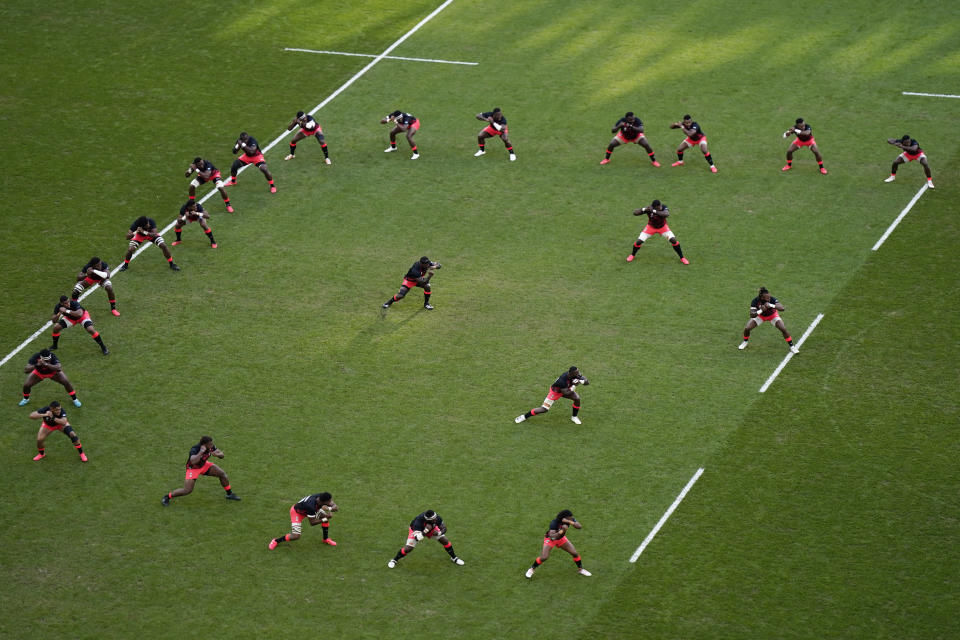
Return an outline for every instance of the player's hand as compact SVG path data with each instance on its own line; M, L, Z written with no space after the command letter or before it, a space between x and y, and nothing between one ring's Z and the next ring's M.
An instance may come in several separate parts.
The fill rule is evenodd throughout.
M680 128L681 126L679 122L675 122L671 124L670 127L672 129Z
M419 531L415 531L414 533L414 537L418 542L423 540L424 535L423 532Z
M633 215L638 216L643 214L644 213L645 213L643 209L642 208L640 209L636 209L633 211Z

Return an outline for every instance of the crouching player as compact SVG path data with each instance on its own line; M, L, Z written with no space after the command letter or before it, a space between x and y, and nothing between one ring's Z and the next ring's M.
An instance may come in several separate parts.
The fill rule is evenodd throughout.
M338 511L338 507L329 492L321 492L304 497L290 508L291 528L291 533L272 539L268 545L269 550L275 549L280 542L297 540L301 537L302 527L302 520L307 519L312 527L321 523L323 534L323 542L331 546L337 546L336 542L329 537L329 520L334 512Z
M411 553L420 541L426 538L435 538L445 549L454 564L459 565L465 565L463 560L457 557L450 542L445 536L447 528L442 519L434 510L427 510L416 517L410 522L406 543L388 563L388 568L394 568L399 561Z
M128 249L124 257L124 261L119 270L126 271L129 267L132 256L143 242L149 242L155 244L161 251L171 270L179 271L180 267L176 265L162 235L158 232L156 223L153 219L146 216L139 216L130 226L126 236L129 241Z
M582 525L573 516L571 510L565 509L558 513L556 518L552 520L545 535L541 552L532 565L525 573L525 578L532 578L537 568L548 559L552 548L558 547L566 551L571 555L578 568L578 574L586 576L592 576L590 572L583 568L581 558L573 544L566 538L566 530L572 525L575 529L581 529Z
M87 462L88 458L84 452L78 434L74 431L67 418L66 413L58 402L52 401L49 405L31 413L29 417L33 419L38 419L43 421L37 435L37 455L32 459L37 462L45 457L45 441L49 434L55 431L61 431L70 438L82 462Z
M794 354L798 353L798 347L794 345L792 338L779 314L780 311L784 311L784 307L765 287L761 287L757 297L751 301L750 312L750 317L743 331L743 338L738 348L743 351L748 345L751 331L764 322L772 323L782 334L790 350Z
M555 401L561 397L571 399L573 403L571 421L578 425L582 423L578 415L581 405L581 398L573 388L578 385L588 385L589 381L583 377L576 366L571 366L568 371L561 374L551 386L547 396L544 400L542 406L537 407L526 413L515 418L515 423L520 423L536 415L546 413L552 406Z
M175 223L174 230L176 235L176 239L172 244L175 246L182 242L182 228L187 224L194 222L198 222L208 239L212 248L216 249L218 245L215 240L211 229L206 221L209 219L209 215L201 204L191 199L186 202L180 209L179 216Z
M109 265L98 257L94 256L86 263L77 276L75 285L71 296L73 300L78 300L83 291L89 286L100 285L108 295L108 300L111 307L111 314L118 317L120 314L116 307L116 298L110 278L109 280L110 272Z

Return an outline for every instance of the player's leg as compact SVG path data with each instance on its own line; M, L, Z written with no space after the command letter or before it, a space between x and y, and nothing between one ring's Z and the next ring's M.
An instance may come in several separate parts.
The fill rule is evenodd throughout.
M120 316L119 312L116 308L116 296L111 281L107 280L100 284L108 296L108 298L111 308L111 313L115 316Z
M256 166L263 174L269 185L269 189L271 193L276 193L277 191L272 174L268 169L265 161L259 162Z
M234 186L237 182L237 176L239 171L245 164L238 158L236 158L231 165L231 171L230 169L231 176L229 180L226 184L226 186Z
M337 546L337 544L334 540L330 538L329 533L330 523L329 521L331 516L320 517L317 521L311 520L311 527L319 523L322 528L322 542L331 546Z
M396 135L404 130L400 126L394 126L389 133L389 138L390 146L383 151L388 152L386 153L397 151Z
M551 546L546 540L543 544L540 554L536 557L534 562L525 574L527 578L532 578L536 569L550 557Z
M51 350L57 350L61 332L67 327L64 320L53 324L51 336L52 340L52 345L48 348Z
M636 253L639 251L643 244L650 236L647 232L642 232L637 239L633 244L631 254L626 258L627 262L631 262L635 257Z
M413 531L409 530L406 542L388 563L388 568L394 568L399 561L411 553L415 548L418 541Z
M404 298L409 290L409 288L405 285L401 285L401 286L397 294L396 294L382 305L383 308L387 308L394 303Z
M65 435L69 437L82 462L86 462L89 460L83 450L79 436L70 424L61 429Z
M439 535L437 540L448 554L454 563L461 566L465 564L463 560L458 557L455 553L453 549L452 544L445 535Z
M794 346L792 338L790 334L786 328L782 318L777 317L774 322L774 326L779 329L789 347L792 352L797 353L798 349Z
M291 140L289 144L289 154L283 159L290 160L295 158L296 149L297 143L306 137L303 133L302 130L298 130L294 136Z
M591 576L591 573L583 568L581 558L573 544L568 540L561 545L561 548L568 552L572 557L578 568L578 573L585 576Z
M100 347L103 355L108 355L109 351L105 345L100 334L96 329L93 322L88 320L83 323L84 328L93 339Z
M294 507L290 507L291 529L291 533L280 536L271 540L267 547L271 550L275 549L280 542L297 540L301 537L302 527L302 522L305 516L297 512Z
M891 167L891 173L889 177L885 179L885 182L893 182L896 178L896 174L898 169L900 165L904 163L902 155L896 158Z
M22 387L22 398L18 406L24 406L28 403L30 398L31 388L43 379L31 371L27 376Z
M133 254L139 247L140 243L134 240L131 240L128 245L128 249L123 258L123 263L120 268L120 271L124 271L129 268L129 264Z
M212 248L217 248L217 244L213 235L212 228L208 224L203 216L201 216L198 221L200 225L208 239Z
M581 424L581 421L578 416L579 411L581 407L581 399L578 393L571 389L564 393L564 397L571 400L573 402L571 420L576 424Z
M226 207L228 214L235 211L230 203L230 199L224 187L224 183L222 181L218 180L216 188L219 192L222 199Z
M226 499L238 501L242 498L233 493L228 477L225 471L216 464L212 464L208 470L203 475L213 476L218 478L225 493Z
M165 506L169 504L169 500L173 498L188 495L193 492L196 482L196 478L187 478L184 482L184 486L169 493L164 497L163 502Z
M664 234L664 235L671 245L673 249L677 254L683 264L689 264L689 262L684 256L678 240L671 231Z
M604 165L610 162L611 155L616 147L620 146L620 142L615 135L611 140L606 149L604 158L601 162L601 165Z
M425 310L432 310L435 308L430 304L430 299L432 292L431 285L428 283L421 285L417 285L424 290L424 301L423 305Z
M179 217L175 223L174 230L176 239L172 242L172 246L178 246L182 241L182 229L188 222L185 217Z
M934 188L932 180L932 174L927 158L924 156L919 159L919 160L924 169L924 170L929 188Z
M418 148L414 140L414 137L417 131L413 126L408 126L405 133L408 142L411 148L412 154L410 159L415 159L419 157Z
M81 403L77 398L75 389L65 374L61 371L58 371L51 379L57 382L63 386L67 392L75 406L80 407ZM25 397L29 397L29 393L25 392Z
M700 142L699 147L703 154L710 167L710 170L715 173L717 172L712 156L709 151L707 142L705 140Z
M749 340L751 331L758 326L759 326L759 322L754 318L748 319L748 321L743 330L742 341L738 348L742 350L746 348Z
M786 165L782 167L782 171L787 171L792 168L793 154L799 147L795 139L791 143L787 150L786 155Z
M684 163L683 156L686 149L690 147L685 138L684 140L679 146L676 151L677 161L672 164L674 167L683 165Z
M47 437L53 430L49 429L45 425L41 425L38 431L36 444L38 453L33 459L35 461L39 461L45 457L45 441Z
M823 165L823 160L822 156L819 151L818 147L815 143L810 146L810 148L818 164L818 167L821 174L826 174L827 172Z
M536 415L540 415L549 411L556 399L560 398L562 394L551 389L541 406L537 407L522 415L515 418L515 423L520 423Z
M325 141L325 136L319 132L313 135L317 140L321 147L321 149L324 155L325 164L332 164L329 155L328 147Z
M636 142L640 146L646 150L649 159L651 163L654 167L659 167L660 163L656 160L654 151L649 143L646 139L644 135L641 135Z
M516 161L516 154L513 147L512 142L508 139L508 135L505 130L500 136L506 149L508 152L510 161Z
M473 155L476 157L484 155L485 151L485 146L486 140L491 135L484 130L481 130L477 137L479 150Z

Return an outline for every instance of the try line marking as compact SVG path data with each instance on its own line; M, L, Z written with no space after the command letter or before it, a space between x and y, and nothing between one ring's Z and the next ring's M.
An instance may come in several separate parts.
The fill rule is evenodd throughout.
M308 113L312 115L317 112L369 71L374 66L382 60L388 57L390 53L453 2L453 0L447 0L438 7L392 44L320 103ZM52 325L52 321L48 321L0 361L0 368L4 365ZM293 132L285 130L261 150L264 154ZM153 243L145 243L130 257L132 261ZM215 188L197 200L201 205L217 192ZM97 289L99 284L89 288L79 297L81 301ZM160 231L161 235L173 228L177 218L175 218ZM118 273L119 265L109 275L114 278ZM250 165L239 168L238 174L247 169Z
M872 251L877 251L889 236L909 212L923 194L928 188L928 183L924 183L905 208L900 213L887 229L881 237L872 248Z
M704 472L704 468L699 468L657 523L633 554L628 562L635 563L644 550L653 539L687 494L695 483Z
M944 94L925 93L915 92L908 92L904 91L901 95L922 96L928 97L951 98L960 98L960 95Z
M436 59L430 59L410 57L390 56L382 56L383 59L439 63L462 65L476 66L480 63L475 62L455 61ZM367 54L346 52L308 49L300 48L292 48L286 47L282 50L287 51L323 54L362 57L376 58L377 56L373 54Z
M790 360L795 355L791 350L785 357L759 390L759 393L764 393L774 381ZM824 314L820 313L806 330L795 346L798 350L823 318Z

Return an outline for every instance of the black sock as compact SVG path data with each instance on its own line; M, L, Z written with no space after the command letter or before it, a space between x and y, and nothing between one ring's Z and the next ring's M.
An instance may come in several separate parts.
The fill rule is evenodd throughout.
M605 159L609 159L611 156L614 149L612 146L608 146L605 153Z
M97 335L94 339L98 344L101 348L105 348L105 346L100 335Z
M286 541L286 537L284 536L279 536L281 537L274 538L274 542L278 543Z
M683 256L683 255L679 242L676 242L678 243L672 245L672 246L674 250L682 260Z
M429 304L430 296L432 295L431 292L424 292L424 306L428 305Z
M401 548L396 554L393 559L396 563L397 562L404 557L403 549Z
M573 405L572 412L572 416L577 416L581 407L579 406L581 405Z
M455 558L456 556L453 549L452 544L449 544L445 549L451 558Z
M329 157L328 149L326 143L321 143L321 148L324 154L325 158Z
M175 229L175 232L177 241L179 241L181 240L182 230L178 229Z
M710 166L713 166L714 164L713 159L712 161L712 156L711 154L707 154L706 153L705 158Z
M297 146L293 143L289 143L289 151L290 155L295 155L296 147Z
M215 240L211 228L211 230L205 232L211 244L215 244Z
M683 161L683 158L684 152L680 151L677 152L678 161Z
M637 251L642 247L642 242L637 241L639 242L638 243L634 243L632 250L632 255L636 255Z

